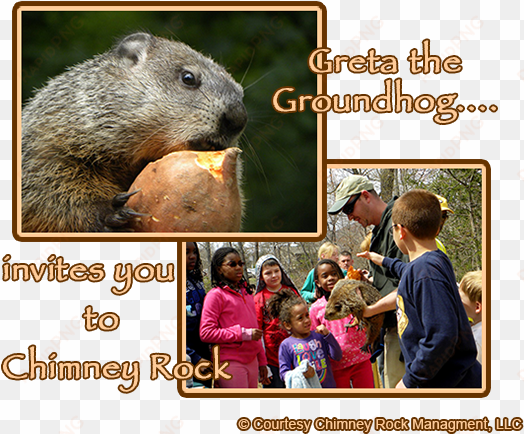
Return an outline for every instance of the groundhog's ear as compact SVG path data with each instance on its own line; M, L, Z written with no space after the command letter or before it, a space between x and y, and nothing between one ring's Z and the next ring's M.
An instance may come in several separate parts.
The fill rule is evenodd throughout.
M129 62L129 67L143 61L147 58L148 49L154 44L154 37L146 33L135 33L124 38L117 46L115 50L117 56L118 56Z

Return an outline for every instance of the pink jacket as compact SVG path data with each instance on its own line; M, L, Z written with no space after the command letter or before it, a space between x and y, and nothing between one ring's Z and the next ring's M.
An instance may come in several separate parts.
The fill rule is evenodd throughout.
M253 296L247 293L243 286L241 295L226 286L222 288L218 287L212 288L205 297L200 326L200 336L203 342L220 345L220 361L237 361L241 363L251 363L256 356L260 367L268 364L261 340L257 341L242 341L242 328L258 328L255 306Z
M364 330L358 331L356 327L345 328L345 324L350 323L353 319L352 315L340 320L329 321L324 318L325 310L327 302L324 296L315 302L310 309L311 327L313 331L319 324L324 324L329 331L334 335L342 350L342 359L338 361L331 360L333 372L364 361L370 358L370 353L363 353L360 349L364 344L366 340L366 335Z

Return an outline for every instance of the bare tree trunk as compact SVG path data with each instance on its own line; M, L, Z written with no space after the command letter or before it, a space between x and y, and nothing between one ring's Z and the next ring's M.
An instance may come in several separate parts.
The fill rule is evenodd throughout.
M482 248L481 242L481 237L477 238L477 232L474 215L474 207L479 205L475 203L472 195L472 191L470 187L472 183L475 176L475 172L471 170L471 174L466 180L462 180L457 176L454 173L452 169L446 169L446 172L461 185L467 192L468 196L468 200L467 209L469 222L471 229L471 236L474 244L475 252L470 252L471 256L471 262L473 269L479 269L480 267L478 256L478 252L480 252Z
M480 267L477 258L477 252L479 248L477 240L476 226L474 220L473 207L474 205L471 190L467 188L469 201L468 206L469 218L471 229L472 238L475 242L475 252L472 256L472 270L480 269Z
M240 256L243 262L246 262L245 252L244 249L243 242L236 242L237 248L240 254Z
M396 169L384 169L380 171L381 194L380 195L382 199L386 202L388 202L392 199L395 185L396 173Z
M337 226L336 222L338 219L339 218L335 217L335 224L332 225L331 238L331 242L334 242L332 243L337 244Z
M242 261L247 265L247 264L244 247L243 242L237 242L236 244ZM248 282L249 284L249 277L247 271L247 266L244 266L243 271L244 277Z
M198 244L203 247L203 252L201 253L201 257L205 274L209 274L209 266L210 268L212 254L211 253L211 246L210 242L202 242Z
M209 264L211 264L211 260L212 256L211 251L211 247L210 242L205 242L200 244L204 244L203 245L206 256L207 262Z

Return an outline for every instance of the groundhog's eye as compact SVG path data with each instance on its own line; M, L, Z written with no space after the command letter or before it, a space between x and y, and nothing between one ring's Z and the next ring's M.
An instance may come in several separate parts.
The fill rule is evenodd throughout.
M188 86L193 87L197 87L198 83L196 78L194 74L188 71L182 71L181 76L181 78L182 82Z

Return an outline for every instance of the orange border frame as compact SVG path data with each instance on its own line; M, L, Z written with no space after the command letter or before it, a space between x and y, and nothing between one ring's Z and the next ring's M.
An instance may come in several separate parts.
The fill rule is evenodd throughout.
M229 11L239 10L246 11L317 11L317 45L324 48L327 44L327 13L325 5L317 1L303 1L299 2L283 1L250 1L192 2L188 1L172 2L53 2L39 2L23 1L15 4L12 13L13 67L12 71L13 83L12 95L13 105L13 167L13 192L12 229L13 237L18 241L175 241L180 240L203 241L228 241L235 240L258 241L276 241L292 238L298 241L318 241L324 237L327 222L326 203L323 193L326 189L327 121L327 113L317 114L317 232L303 233L176 233L170 234L158 233L24 233L21 229L21 68L21 11L52 10L68 11L83 10L152 10L191 11L206 10ZM327 74L317 75L317 94L324 94L327 89Z
M193 389L185 388L185 382L178 380L178 391L181 396L187 398L240 398L310 398L314 397L335 398L350 398L363 397L374 398L391 397L416 398L453 397L458 398L485 397L490 393L491 385L491 302L491 262L487 256L491 251L491 169L489 163L484 160L328 160L327 169L344 168L477 168L482 170L482 264L484 288L482 295L483 299L482 372L482 388L478 389L325 389ZM185 297L186 266L185 261L185 242L180 242L178 246L177 254L178 258L178 308L177 317L180 322L178 327L177 346L178 363L185 361L185 312L186 308Z

